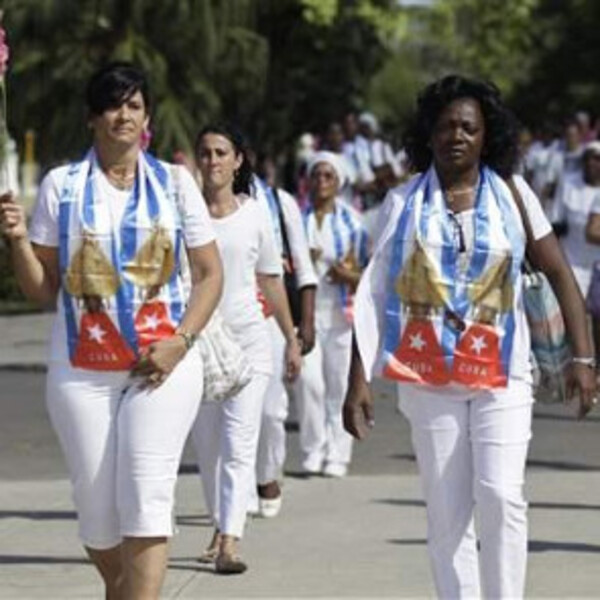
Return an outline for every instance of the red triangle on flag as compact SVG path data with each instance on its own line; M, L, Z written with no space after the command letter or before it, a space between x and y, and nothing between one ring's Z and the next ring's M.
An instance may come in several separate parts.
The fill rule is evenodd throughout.
M71 360L72 365L79 368L94 370L109 371L129 370L137 359L134 352L120 334L108 315L104 312L83 313L80 324L79 337L74 355Z
M138 345L142 348L162 339L171 338L175 333L176 327L170 320L166 304L161 301L151 301L143 304L136 315L135 324L135 329L138 335Z
M479 323L475 323L468 328L461 338L455 350L452 374L452 380L470 387L481 388L490 388L505 387L507 383L507 377L503 371L500 353L500 345L498 335L492 326Z
M425 383L438 386L447 384L450 379L441 345L438 341L433 325L428 319L414 319L409 320L403 333L401 343L387 363L383 371L383 376L392 379L417 383Z

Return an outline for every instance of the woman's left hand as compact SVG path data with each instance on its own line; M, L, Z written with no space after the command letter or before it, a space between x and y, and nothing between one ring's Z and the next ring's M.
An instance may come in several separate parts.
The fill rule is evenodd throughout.
M148 387L157 387L162 384L187 352L185 341L182 336L175 335L170 338L153 343L148 348L142 355L131 371L133 376L141 377L145 379L144 385Z
M290 338L286 344L285 353L285 380L292 383L298 376L300 372L302 364L301 350L297 338L295 337Z
M569 400L579 395L579 403L578 418L583 419L597 402L596 393L596 387L595 370L588 365L577 363L572 363L568 368L565 375L566 381L566 395Z

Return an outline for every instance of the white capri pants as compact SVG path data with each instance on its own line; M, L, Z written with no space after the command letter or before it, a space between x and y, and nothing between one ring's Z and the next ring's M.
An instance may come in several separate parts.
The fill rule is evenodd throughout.
M524 382L512 381L507 389L492 391L475 391L468 397L444 397L443 393L399 386L401 408L410 422L413 446L416 454L427 508L428 534L428 549L438 596L442 598L479 598L482 592L484 598L522 598L524 593L527 553L527 506L523 494L525 465L531 432L532 405L533 401L531 386ZM479 558L474 523L476 512L480 545Z
M190 351L159 388L142 390L133 384L127 372L101 372L73 368L68 364L50 363L46 385L46 401L51 421L60 441L73 487L73 498L78 513L80 538L86 547L101 550L117 546L124 537L167 537L172 535L172 516L175 486L183 448L198 409L202 394L202 363L198 352Z
M274 318L272 317L267 320L273 357L273 373L270 378L264 399L257 457L256 476L259 486L281 479L286 456L286 439L285 424L288 414L288 396L284 380L285 339Z
M315 347L304 359L301 373L294 389L298 407L300 430L300 444L303 456L303 468L312 471L320 470L322 463L346 466L351 462L352 438L343 428L342 415L342 407L346 393L350 362L352 331L350 326L317 331Z
M270 377L267 373L255 372L250 383L245 386L238 394L221 402L206 402L202 404L192 430L192 436L196 451L206 502L216 528L223 534L242 538L248 508L254 495L255 473L257 449L264 396Z

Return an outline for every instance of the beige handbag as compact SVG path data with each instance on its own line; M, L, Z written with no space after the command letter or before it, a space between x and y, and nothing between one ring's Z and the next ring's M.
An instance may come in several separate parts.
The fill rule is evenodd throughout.
M204 381L203 394L203 401L221 401L236 394L250 382L253 372L252 367L243 351L224 322L220 313L216 309L210 320L200 334L198 340L198 346L203 363L203 377Z

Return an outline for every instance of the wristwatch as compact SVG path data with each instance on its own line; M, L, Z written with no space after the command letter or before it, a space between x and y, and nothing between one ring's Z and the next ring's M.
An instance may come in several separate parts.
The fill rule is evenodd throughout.
M190 350L194 345L198 338L198 334L189 332L184 330L176 329L175 335L181 336L183 338L186 348L186 350Z

